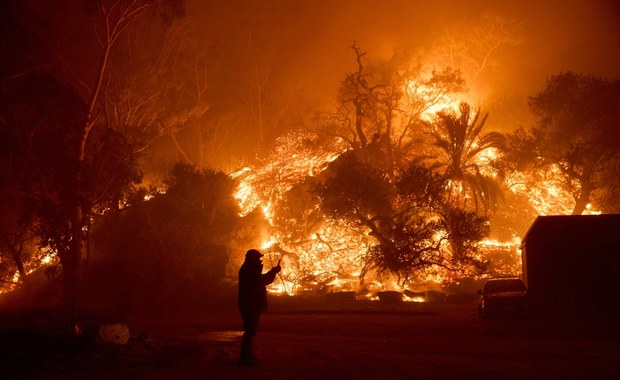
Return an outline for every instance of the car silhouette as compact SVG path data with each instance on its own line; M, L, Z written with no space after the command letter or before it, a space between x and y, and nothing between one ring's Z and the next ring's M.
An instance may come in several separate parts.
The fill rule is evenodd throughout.
M482 319L486 319L490 317L511 316L525 316L529 315L529 309L527 297L527 290L523 282L518 277L508 277L504 278L496 278L488 279L483 290L477 291L481 296L480 302L478 308L478 314Z

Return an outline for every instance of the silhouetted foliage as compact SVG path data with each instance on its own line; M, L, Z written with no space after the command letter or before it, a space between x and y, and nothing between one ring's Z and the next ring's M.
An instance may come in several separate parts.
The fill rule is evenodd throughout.
M450 245L450 251L452 255L451 262L458 264L471 264L477 266L480 271L484 268L483 263L472 257L472 254L478 253L479 244L482 239L488 235L490 231L487 218L477 215L477 213L456 208L446 208L441 213L440 223L443 229L446 233L447 239Z
M16 28L1 36L0 47L4 59L0 69L2 88L0 104L0 124L14 142L3 156L3 177L9 178L26 200L24 211L32 220L40 244L57 252L65 285L67 310L73 322L77 296L88 252L88 238L93 212L102 214L112 209L117 211L127 189L141 178L136 166L134 151L126 134L108 128L109 110L104 107L104 87L112 82L111 58L113 49L122 34L144 14L157 10L169 21L182 14L182 1L165 1L145 0L126 2L96 1L84 2L85 8L73 2L63 4L62 12L65 17L76 17L69 33L59 25L54 14L44 22L37 23L30 13L41 12L41 8L32 4L21 6L16 2L3 3L3 11L7 11L8 25ZM75 41L79 46L66 42L70 33L83 34ZM83 10L92 11L94 22L90 23Z
M274 227L283 234L282 239L290 244L294 244L311 235L320 225L322 221L322 216L317 206L319 201L317 196L313 193L313 189L317 186L318 180L314 177L307 177L303 182L293 185L291 189L284 195L276 210L274 210L273 223Z
M392 196L390 186L384 173L361 160L354 150L343 154L331 164L324 174L325 179L318 189L318 193L321 198L321 207L335 217L351 219L362 225L373 226L381 219L389 216L391 209L390 203Z
M463 91L465 84L459 71L448 68L433 71L430 77L423 77L421 64L411 65L412 57L402 50L388 62L369 63L364 52L355 43L352 47L356 56L357 70L346 75L339 93L339 109L328 118L329 133L346 140L352 149L338 157L321 176L321 184L314 190L320 199L320 207L329 217L350 222L375 239L377 244L370 248L368 262L381 271L397 274L403 283L429 267L438 266L454 270L470 269L478 273L484 266L473 258L478 249L477 243L489 233L486 219L466 210L478 211L479 204L486 211L494 207L500 195L499 184L478 161L482 152L490 148L500 148L503 136L496 133L481 134L486 118L463 102L458 115L446 110L438 114L434 123L423 122L423 114L432 107L445 101L448 94ZM425 126L431 139L423 146L419 127Z
M565 188L573 195L575 202L572 214L581 214L591 201L595 208L608 212L618 212L620 201L620 133L618 127L620 120L620 112L617 105L620 101L620 80L610 80L568 72L564 72L549 78L544 89L530 98L529 102L530 110L537 117L537 122L531 129L520 128L508 135L509 146L508 157L515 169L544 168L556 164L563 174Z
M33 224L43 246L49 246L57 252L63 265L67 264L69 246L71 239L70 204L80 198L72 184L71 179L79 168L72 156L74 152L70 147L74 146L77 139L77 128L84 118L85 112L84 104L73 90L46 71L34 70L5 81L1 110L2 118L5 122L1 127L11 136L13 143L4 153L5 180L25 201L22 213L24 218L37 219L37 223Z
M69 90L53 79L47 70L52 36L47 23L39 18L20 1L7 0L0 4L0 56L0 80L1 85L0 104L0 211L0 287L15 285L14 274L19 273L18 283L23 283L29 270L37 267L41 254L36 232L38 228L33 206L30 202L34 194L42 189L43 179L49 177L48 168L38 166L34 151L41 143L40 130L49 129L51 124L62 122L63 112L67 110L65 102ZM37 118L44 114L48 118L43 124ZM48 159L57 159L58 151Z
M354 150L342 155L330 165L316 191L321 201L321 208L329 217L347 220L359 226L362 234L365 228L377 243L369 249L368 256L369 263L381 272L388 272L398 275L400 281L404 284L429 267L438 266L450 270L477 273L484 269L483 263L475 259L479 241L489 233L487 219L470 212L454 208L447 203L445 180L442 175L415 162L401 172L393 182L385 173L361 161Z
M241 226L241 219L233 194L235 184L225 173L199 169L180 163L173 170L167 182L167 191L149 200L134 204L118 214L103 218L98 222L93 239L97 249L94 254L90 281L103 295L105 302L112 302L117 312L162 312L174 307L199 308L209 302L203 299L205 293L222 287L231 253L231 242ZM114 283L109 283L108 278L114 278Z

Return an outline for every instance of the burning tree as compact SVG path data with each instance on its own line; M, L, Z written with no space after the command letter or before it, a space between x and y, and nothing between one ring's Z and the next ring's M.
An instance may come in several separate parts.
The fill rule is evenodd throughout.
M465 209L472 209L477 212L481 209L487 212L495 208L501 195L500 180L497 167L493 166L498 149L502 149L504 145L502 134L495 132L485 134L481 133L488 115L481 115L479 110L473 112L467 103L461 103L458 114L451 111L442 111L437 113L435 122L431 124L428 133L431 139L430 144L432 152L429 159L447 182L449 201L456 205Z
M391 174L395 167L404 165L416 155L416 144L419 140L423 122L440 110L455 107L455 103L451 97L465 90L465 84L459 71L448 68L427 73L422 64L414 62L410 54L400 50L390 62L376 62L369 65L365 59L366 54L354 44L352 48L356 54L357 71L346 75L340 90L338 106L335 111L327 113L322 121L324 133L335 136L347 142L352 149L356 149L368 160L375 160Z
M2 212L0 219L0 291L12 289L19 285L23 284L28 273L37 267L45 254L38 249L39 241L36 232L36 221L20 192L9 190L10 186L2 187L0 206Z
M311 191L317 185L318 177L332 161L344 151L345 145L341 141L319 136L315 133L302 130L296 130L278 139L278 147L262 161L263 165L256 168L245 168L232 175L241 183L236 195L240 202L243 216L255 209L259 208L270 225L261 232L262 241L258 243L265 252L270 253L269 258L275 260L276 256L283 255L289 269L283 274L286 285L280 284L280 291L297 292L309 289L326 288L331 282L343 278L355 278L361 264L359 251L363 237L348 239L351 235L349 226L343 223L326 225L318 206L318 199Z
M365 54L354 45L358 70L346 76L340 94L340 104L336 111L320 120L326 124L315 132L301 131L289 134L281 139L275 152L257 169L245 169L234 175L242 182L238 194L244 209L252 210L260 205L272 229L265 232L263 248L274 255L286 255L288 268L282 291L296 291L336 286L340 289L354 289L368 281L370 272L397 275L399 287L422 278L433 270L476 273L485 266L479 255L479 241L488 234L487 218L450 204L448 176L435 167L422 165L429 152L418 143L424 131L426 113L442 104L449 108L448 93L461 89L463 84L457 73L449 70L437 71L423 84L413 84L417 78L403 78L404 71L389 72L388 65L374 65L370 71L364 64ZM461 117L468 138L464 152L470 161L491 146L479 133L485 123L469 123L470 112L468 107ZM478 150L472 148L479 142L484 146ZM377 282L376 286L393 286Z
M620 97L620 82L567 72L550 77L544 90L530 98L529 104L533 114L538 118L537 124L528 129L520 128L508 135L509 147L507 159L511 162L511 182L522 191L529 191L531 197L538 200L539 213L565 213L580 214L598 209L608 212L618 212L619 197L618 169L620 165L620 137L617 126L620 114L616 106ZM558 199L553 209L545 209L552 199Z
M473 213L451 207L446 201L446 183L442 176L431 169L413 162L392 181L385 172L361 161L353 150L339 157L325 172L325 179L317 191L321 200L321 209L332 218L346 220L358 226L374 240L369 250L364 272L372 268L398 275L398 284L404 287L409 281L421 279L420 273L432 267L442 267L449 270L463 270L468 263L481 270L483 263L475 257L478 247L476 243L488 234L487 220Z
M505 49L519 45L524 41L521 35L521 25L515 20L505 18L495 13L488 12L481 15L478 19L449 26L442 33L436 42L433 54L436 60L442 64L462 69L470 79L476 79L485 73L498 66L499 58Z

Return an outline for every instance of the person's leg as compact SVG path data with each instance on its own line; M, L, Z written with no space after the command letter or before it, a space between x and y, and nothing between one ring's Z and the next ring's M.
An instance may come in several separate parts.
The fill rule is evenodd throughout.
M253 339L256 334L260 317L260 313L249 313L242 315L243 321L244 333L242 339L240 356L240 360L239 360L241 364L255 364L256 360L253 355Z
M253 364L252 349L252 337L246 332L244 332L242 339L241 347L240 356L239 360L240 364Z

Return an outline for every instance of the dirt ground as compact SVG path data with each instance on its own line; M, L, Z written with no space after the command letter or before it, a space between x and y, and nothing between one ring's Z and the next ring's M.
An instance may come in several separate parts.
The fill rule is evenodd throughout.
M148 340L133 339L126 346L63 350L52 355L18 355L0 362L5 368L0 377L12 379L334 379L620 379L620 329L613 320L606 318L584 318L573 316L547 315L529 319L479 320L475 313L475 304L423 304L404 307L304 309L296 309L273 307L263 317L254 348L262 363L254 367L238 366L237 361L241 334L239 317L234 310L154 319L129 321L132 337L141 332L148 334Z

